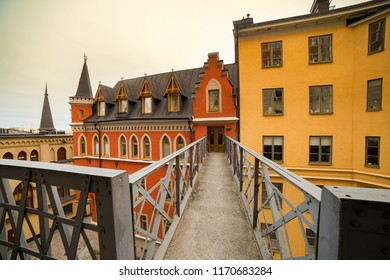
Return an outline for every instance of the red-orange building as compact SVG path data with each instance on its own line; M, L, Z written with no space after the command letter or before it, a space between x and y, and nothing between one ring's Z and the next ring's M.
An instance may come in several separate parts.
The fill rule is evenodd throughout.
M125 170L130 174L180 149L193 141L208 135L209 151L224 152L224 134L235 138L237 125L236 108L237 69L235 64L224 65L217 53L211 53L203 67L120 80L113 88L100 84L93 97L89 79L87 63L85 59L78 87L75 96L70 97L73 136L74 140L74 164L78 165L118 169ZM145 182L145 188L148 189L148 185L153 186L155 182Z

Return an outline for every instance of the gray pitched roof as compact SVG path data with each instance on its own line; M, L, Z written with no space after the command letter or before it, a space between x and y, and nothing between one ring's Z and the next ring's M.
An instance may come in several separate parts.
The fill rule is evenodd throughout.
M84 59L84 63L80 77L79 83L78 86L75 97L93 98L93 96L90 82L87 64L87 58L85 55Z
M44 97L44 100L40 124L39 131L43 133L43 132L47 132L51 133L56 131L56 128L55 130L54 125L50 107L47 90L47 83L46 85Z
M191 95L196 92L196 86L199 81L200 74L204 71L203 67L200 68L196 68L156 74L143 77L139 77L118 81L114 87L112 88L106 86L100 85L106 104L106 116L102 117L97 116L97 107L95 103L92 116L83 121L87 123L93 123L99 121L110 121L122 120L120 121L167 119L165 120L176 119L188 119L193 115ZM167 85L172 74L173 74L178 85L181 91L180 108L180 112L168 112L168 98L164 96L164 92ZM142 114L142 103L138 96L145 78L153 95L152 114ZM123 83L125 91L128 97L129 105L127 114L118 114L118 103L114 101L121 83ZM237 85L237 68L235 64L224 65L224 72L228 74L229 79L235 92Z

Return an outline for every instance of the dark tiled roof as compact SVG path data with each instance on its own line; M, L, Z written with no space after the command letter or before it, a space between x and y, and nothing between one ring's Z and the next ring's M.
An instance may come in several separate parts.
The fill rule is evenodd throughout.
M93 96L90 82L87 64L86 63L86 57L84 63L82 70L78 86L75 97L82 97L93 98Z
M137 120L176 119L188 119L193 115L191 95L195 93L197 83L199 83L199 76L204 71L203 67L196 68L156 74L144 77L140 77L118 81L116 85L112 88L106 86L100 85L106 104L106 116L102 117L97 117L96 103L92 115L83 122L90 123L105 121L109 122L118 120L125 121ZM164 96L164 92L167 85L172 73L181 91L180 106L180 112L168 112L168 98ZM153 96L152 114L142 114L142 103L138 96L145 78L149 86ZM128 97L129 105L127 114L118 114L118 103L114 101L119 89L122 82L125 90ZM237 68L236 64L224 65L224 69L228 74L229 79L235 91L237 87Z
M360 18L360 19L386 9L390 7L390 0L373 0L353 5L344 7L331 10L325 12L308 14L304 15L296 16L263 22L255 23L250 24L250 19L246 19L235 21L234 23L235 29L238 25L242 31L247 28L260 27L268 27L273 25L286 24L302 20L312 19L314 20L319 17L324 16L338 16L343 13L350 13L348 18L352 19L356 17Z
M46 87L44 96L44 100L41 118L40 126L39 131L43 132L45 131L50 132L54 132L55 130L51 112L48 96L47 89L47 84Z

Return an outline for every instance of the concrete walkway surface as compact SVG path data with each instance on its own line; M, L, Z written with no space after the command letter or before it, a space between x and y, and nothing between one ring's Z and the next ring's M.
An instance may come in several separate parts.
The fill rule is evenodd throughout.
M184 211L176 231L164 259L175 260L230 260L253 259L261 259L260 254L248 219L246 215L239 191L234 179L226 156L222 153L209 153L207 156L187 206Z

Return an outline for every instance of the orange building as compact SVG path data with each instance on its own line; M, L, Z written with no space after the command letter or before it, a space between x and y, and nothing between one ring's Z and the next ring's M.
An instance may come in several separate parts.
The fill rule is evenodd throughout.
M89 79L87 63L85 59L77 91L75 96L70 97L73 136L74 140L74 165L90 166L125 170L131 174L154 162L176 151L194 141L208 135L209 151L224 152L224 134L235 138L237 118L236 114L236 96L237 72L235 64L224 65L217 53L211 53L203 67L157 74L153 75L120 80L113 88L100 84L93 98ZM156 182L145 181L145 190Z

